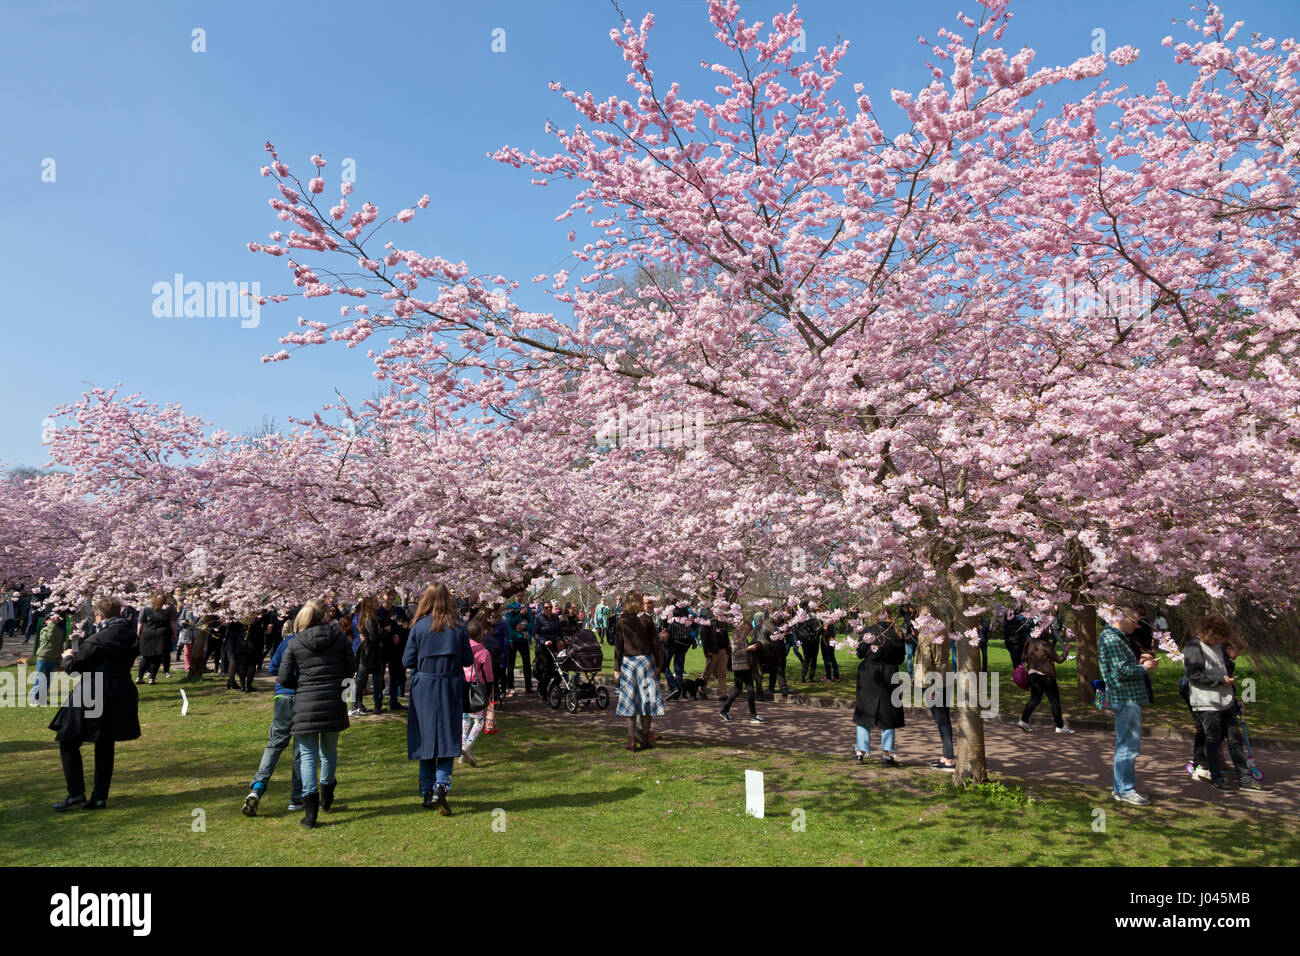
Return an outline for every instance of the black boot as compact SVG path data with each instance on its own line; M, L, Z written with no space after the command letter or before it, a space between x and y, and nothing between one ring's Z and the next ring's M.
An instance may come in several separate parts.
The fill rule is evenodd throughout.
M314 792L304 796L303 803L305 811L305 815L300 822L303 827L310 829L317 827L317 819L320 802L320 793Z
M336 783L326 784L320 784L320 809L326 812L330 811L333 802Z
M433 795L434 799L433 801L439 813L444 816L450 816L451 812L446 799L446 788L442 785L437 785L434 790Z

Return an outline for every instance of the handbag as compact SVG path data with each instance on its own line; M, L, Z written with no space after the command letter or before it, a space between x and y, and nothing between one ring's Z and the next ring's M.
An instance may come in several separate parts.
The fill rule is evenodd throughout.
M1024 664L1019 664L1014 670L1012 676L1012 680L1015 685L1022 689L1029 689L1029 676L1028 671Z
M468 713L478 713L486 709L490 701L490 694L488 686L482 679L482 673L476 660L475 663L475 670L478 681L466 683L463 701L463 712Z

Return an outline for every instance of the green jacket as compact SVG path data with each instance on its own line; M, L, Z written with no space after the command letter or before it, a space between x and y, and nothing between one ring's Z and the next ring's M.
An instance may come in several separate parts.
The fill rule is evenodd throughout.
M64 626L62 622L54 623L47 619L40 632L34 653L35 660L58 662L64 647L66 639Z

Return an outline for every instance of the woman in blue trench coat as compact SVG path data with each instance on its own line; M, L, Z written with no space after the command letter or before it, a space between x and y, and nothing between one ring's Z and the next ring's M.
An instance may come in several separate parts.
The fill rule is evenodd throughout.
M402 661L404 667L414 671L411 681L407 724L408 758L419 760L419 785L425 809L437 808L443 816L451 814L446 798L455 759L461 752L464 680L463 668L474 663L466 628L445 585L432 585L421 597Z

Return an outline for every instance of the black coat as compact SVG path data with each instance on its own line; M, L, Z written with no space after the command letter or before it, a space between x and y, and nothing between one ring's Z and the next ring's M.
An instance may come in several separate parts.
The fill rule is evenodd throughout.
M358 625L363 639L359 646L359 653L366 666L368 673L378 673L395 648L392 642L393 634L385 635L382 631L380 618L378 614L363 621L358 618ZM391 647L384 645L386 640Z
M904 642L892 626L875 625L867 631L866 639L858 645L857 654L863 660L858 669L854 719L856 725L868 728L895 729L904 726L904 710L892 702L895 688L894 677L907 655Z
M132 628L124 619L117 618L108 622L98 631L82 640L75 656L64 661L63 668L68 673L83 673L82 687L69 703L63 705L49 725L60 742L82 743L98 741L101 737L121 742L138 739L141 734L138 716L138 694L131 678L131 668L138 654L139 645ZM102 695L102 702L94 695Z
M343 681L356 673L356 661L349 643L337 625L323 622L293 636L282 657L277 677L280 686L296 690L290 731L296 735L345 730L349 725L346 703L343 694Z
M141 612L139 619L142 623L139 636L139 653L146 657L167 655L171 647L172 637L171 628L175 613L174 609L166 607L158 611L146 609Z

